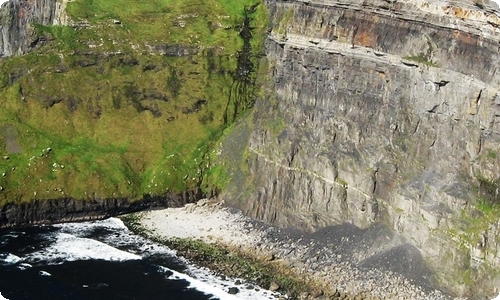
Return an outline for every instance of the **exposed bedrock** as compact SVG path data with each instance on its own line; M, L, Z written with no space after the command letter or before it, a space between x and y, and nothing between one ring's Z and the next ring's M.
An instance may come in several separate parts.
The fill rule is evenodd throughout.
M248 130L248 143L244 157L247 171L246 192L241 192L242 180L236 180L240 189L230 189L227 199L253 216L271 223L313 231L323 227L347 222L364 229L382 222L421 252L429 267L436 272L439 284L455 295L484 299L497 294L500 278L493 270L500 268L498 231L500 224L493 212L498 199L498 184L500 173L500 77L498 73L500 36L498 12L486 1L347 1L269 1L272 27L267 43L267 55L273 84L267 96L259 101L251 125L240 126L233 137ZM228 141L222 151L231 151Z
M40 41L36 33L35 24L44 25L64 25L67 21L65 10L68 0L10 0L1 6L0 11L0 32L1 36L0 43L0 57L24 54L44 41Z
M6 228L27 226L60 222L68 222L85 221L102 219L128 213L149 209L172 207L176 207L202 199L205 195L198 189L176 194L172 193L161 196L146 196L140 200L132 201L123 198L113 199L96 199L86 200L66 199L40 200L24 203L14 203L8 204L0 208L0 230Z

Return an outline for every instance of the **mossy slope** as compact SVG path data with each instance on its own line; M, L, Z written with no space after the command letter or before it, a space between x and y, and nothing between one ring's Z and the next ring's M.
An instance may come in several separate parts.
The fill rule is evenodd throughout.
M72 20L72 26L36 26L41 43L28 55L0 60L0 205L11 202L63 198L87 199L116 197L138 199L146 195L160 195L170 191L178 192L205 184L205 189L215 188L219 183L203 176L210 173L211 145L217 141L226 126L223 116L230 94L243 42L239 34L246 8L257 3L250 0L228 1L224 0L200 1L159 0L143 2L91 0L78 0L68 5L67 11ZM254 28L253 49L260 49L266 25L266 12L263 5L257 5L250 24Z

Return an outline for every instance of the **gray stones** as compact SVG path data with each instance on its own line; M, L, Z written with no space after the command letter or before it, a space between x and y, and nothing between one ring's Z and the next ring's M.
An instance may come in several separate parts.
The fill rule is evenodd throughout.
M240 290L236 287L230 287L228 290L228 294L237 294L239 291Z

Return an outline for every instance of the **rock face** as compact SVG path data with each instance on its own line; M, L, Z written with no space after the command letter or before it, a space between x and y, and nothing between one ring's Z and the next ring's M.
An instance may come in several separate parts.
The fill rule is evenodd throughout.
M244 152L246 174L234 178L248 178L235 183L240 189L229 189L226 199L253 216L271 223L313 231L323 227L347 222L364 229L382 222L420 250L429 265L437 274L440 284L453 294L481 299L496 294L500 278L491 271L500 267L498 233L500 224L494 212L497 201L500 169L500 77L499 73L500 11L488 1L326 1L268 1L271 25L266 51L271 71L272 84L268 96L258 102L251 125L240 125L240 137L248 133L248 146ZM230 151L230 142L226 142L223 151ZM246 192L241 191L242 182L246 182Z
M10 0L2 5L0 9L0 31L1 35L0 44L0 56L7 56L24 54L40 42L36 34L36 30L33 24L48 25L60 25L65 24L66 20L65 8L68 1L66 0L61 1L51 0Z
M193 190L178 194L168 194L164 196L148 197L132 202L127 199L94 199L90 200L60 199L40 201L35 201L19 204L8 204L0 208L0 229L15 227L28 226L36 224L43 224L59 222L67 222L86 221L106 218L123 214L149 209L171 207L178 207L187 203L194 202L204 197L200 190Z

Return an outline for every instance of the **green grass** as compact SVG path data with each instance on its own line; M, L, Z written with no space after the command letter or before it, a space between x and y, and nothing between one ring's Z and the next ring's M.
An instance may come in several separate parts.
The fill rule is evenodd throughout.
M426 65L432 67L439 67L439 65L435 62L427 55L424 53L422 52L416 55L407 56L403 57L405 59Z
M286 33L288 24L293 17L294 15L294 11L293 9L289 9L285 11L277 23L276 22L277 26L274 30L277 34L283 37L286 37Z
M492 159L497 159L497 153L493 150L488 150L487 154L487 158Z
M0 177L0 203L69 197L78 199L116 197L139 199L145 194L160 195L170 192L179 192L202 185L203 176L212 175L209 187L220 187L224 182L224 169L220 166L211 166L209 153L227 126L223 121L223 112L233 84L232 72L236 69L236 54L243 44L238 31L245 7L256 3L248 0L230 1L222 0L203 2L196 1L164 0L141 2L129 1L77 0L68 4L68 13L74 21L88 20L90 27L49 26L35 25L37 34L48 40L47 44L26 55L0 60L0 129L5 126L14 127L18 134L16 138L22 149L22 153L11 153L7 151L8 136L0 131L0 157L9 156L8 160L0 159L0 170L7 175ZM267 12L262 4L253 15L254 45L262 45L267 23ZM192 55L177 57L163 56L156 50L167 45L174 45L196 50ZM186 22L183 28L175 24L179 19ZM50 153L41 156L43 150L51 147ZM116 18L122 24L113 24Z

